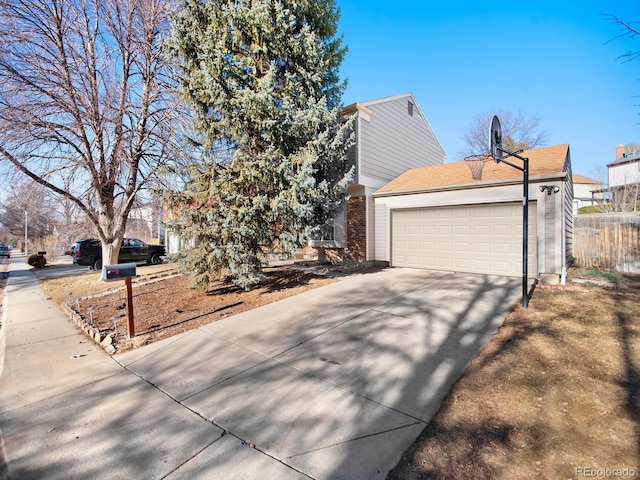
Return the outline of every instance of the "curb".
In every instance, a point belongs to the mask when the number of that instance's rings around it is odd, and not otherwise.
[[[61,307],[70,319],[92,340],[105,350],[110,355],[116,353],[116,348],[113,342],[114,332],[104,335],[97,328],[92,326],[85,321],[84,317],[74,310],[68,303],[62,301]]]

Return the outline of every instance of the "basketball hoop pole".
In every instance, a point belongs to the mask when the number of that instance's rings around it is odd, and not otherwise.
[[[510,156],[515,157],[523,161],[523,166],[516,165],[501,158],[495,157],[496,164],[502,162],[523,172],[523,245],[522,274],[522,305],[524,309],[528,308],[528,224],[529,170],[529,159],[521,156],[516,152],[509,152],[496,145],[497,150]]]

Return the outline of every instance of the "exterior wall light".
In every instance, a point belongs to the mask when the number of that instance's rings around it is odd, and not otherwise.
[[[559,192],[560,188],[559,186],[555,185],[543,185],[539,187],[540,192],[544,192],[546,191],[548,195],[554,194]]]

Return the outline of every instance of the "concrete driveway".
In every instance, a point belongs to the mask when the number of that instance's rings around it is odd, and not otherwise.
[[[63,391],[56,389],[54,404],[73,418],[57,427],[68,435],[81,430],[80,438],[100,437],[127,454],[118,456],[106,449],[93,456],[91,473],[110,479],[116,471],[125,478],[265,478],[364,479],[383,478],[422,431],[457,378],[500,325],[507,313],[519,299],[519,279],[404,269],[388,269],[383,272],[347,277],[333,284],[213,323],[201,328],[113,357],[118,364],[115,371],[112,359],[99,351],[102,360],[91,357],[96,374],[92,382]],[[7,431],[17,434],[6,422],[15,422],[34,411],[0,411],[10,469],[23,473],[51,471],[67,478],[80,478],[88,471],[64,467],[85,458],[81,445],[68,441],[44,455],[26,460],[19,450],[23,447],[37,453],[43,440],[36,437],[7,438]],[[88,408],[84,419],[82,407],[88,396],[101,398],[103,418],[97,422],[95,411]],[[7,343],[7,363],[12,357]],[[169,453],[163,445],[175,446]],[[22,462],[51,462],[28,465]]]

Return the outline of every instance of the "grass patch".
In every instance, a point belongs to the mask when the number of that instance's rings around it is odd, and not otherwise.
[[[124,285],[124,281],[113,281],[109,282],[101,281],[101,272],[88,272],[86,268],[78,267],[79,273],[76,275],[70,275],[57,278],[53,278],[41,280],[41,286],[47,297],[57,305],[70,299],[74,300],[80,297],[92,296],[100,293],[115,289]],[[173,263],[165,263],[158,265],[144,265],[137,268],[137,275],[133,282],[142,282],[156,276],[169,274],[176,271],[177,266]]]
[[[617,272],[611,271],[602,270],[594,269],[588,269],[577,269],[573,274],[574,277],[585,278],[589,278],[600,279],[608,281],[612,283],[619,283],[625,280],[624,276]]]

